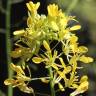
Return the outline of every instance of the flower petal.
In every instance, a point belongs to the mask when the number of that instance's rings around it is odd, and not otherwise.
[[[65,90],[62,84],[60,83],[58,83],[58,86],[61,91],[65,91]]]
[[[26,5],[29,11],[33,13],[37,12],[38,7],[39,9],[40,4],[38,1],[35,5],[31,0],[28,4],[27,2]]]
[[[32,61],[37,64],[43,62],[45,60],[42,58],[38,57],[34,57],[33,56]]]
[[[43,43],[43,45],[47,51],[51,51],[49,44],[44,40]]]
[[[23,35],[25,32],[23,29],[22,30],[18,30],[13,32],[13,35]]]
[[[88,81],[84,81],[86,82],[81,83],[77,89],[69,95],[71,96],[75,96],[81,93],[83,93],[88,89],[88,85],[89,85]]]
[[[88,48],[84,46],[80,46],[79,48],[78,46],[78,50],[80,53],[84,53],[88,52]]]
[[[76,25],[72,27],[71,26],[70,30],[73,31],[81,29],[81,26],[80,25]]]
[[[84,54],[83,56],[81,56],[79,60],[85,63],[88,63],[93,62],[93,58],[89,57],[86,57]]]
[[[10,66],[13,70],[17,72],[17,74],[21,74],[25,75],[25,74],[21,67],[19,66],[17,66],[12,63],[11,62]]]
[[[13,79],[6,79],[4,82],[5,85],[10,85],[14,83],[16,81]]]
[[[34,93],[34,91],[31,87],[27,87],[27,85],[25,83],[17,87],[23,92],[28,93]]]

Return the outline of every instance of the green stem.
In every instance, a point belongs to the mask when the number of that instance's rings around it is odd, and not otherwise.
[[[11,15],[10,17],[11,13],[11,0],[7,0],[6,11],[6,49],[7,53],[6,51],[7,58],[8,68],[8,78],[12,78],[13,72],[14,71],[10,70],[11,59],[10,54],[11,50],[11,46],[10,33],[10,19]],[[13,90],[11,86],[9,86],[8,89],[8,96],[13,96]]]
[[[44,78],[45,79],[50,79],[50,77],[42,77],[38,78],[33,78],[30,80],[40,80]]]
[[[54,87],[53,74],[51,66],[48,70],[49,72],[50,82],[51,92],[51,96],[55,96],[55,91]]]
[[[70,13],[75,7],[78,2],[78,0],[72,0],[72,1],[68,8],[66,12],[67,14],[71,14]]]

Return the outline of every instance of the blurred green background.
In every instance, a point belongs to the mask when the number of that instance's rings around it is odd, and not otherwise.
[[[89,49],[88,55],[93,57],[94,59],[94,63],[93,63],[86,65],[82,65],[85,67],[83,71],[79,73],[80,75],[83,74],[87,74],[89,77],[89,83],[90,81],[89,89],[86,96],[96,96],[96,60],[95,62],[96,55],[96,0],[32,0],[35,2],[39,1],[41,2],[41,6],[39,10],[39,13],[47,13],[46,10],[47,5],[51,3],[55,3],[58,4],[61,9],[67,14],[71,15],[76,16],[76,18],[80,23],[82,27],[82,29],[80,31],[76,32],[77,36],[79,37],[79,41],[80,45],[84,45],[88,47]],[[7,48],[5,40],[6,38],[6,26],[5,28],[6,22],[6,15],[5,11],[7,10],[6,7],[7,2],[10,1],[10,0],[0,0],[0,96],[8,96],[4,94],[6,94],[7,90],[6,86],[4,86],[3,82],[6,77],[7,79],[7,69],[6,50]],[[11,7],[10,13],[11,11],[10,19],[11,17],[10,30],[10,40],[12,41],[12,33],[13,31],[24,27],[25,25],[26,27],[27,12],[25,4],[27,2],[31,0],[11,0],[11,5],[10,3]],[[24,96],[26,95],[22,95],[20,96]],[[13,42],[11,42],[12,45]]]

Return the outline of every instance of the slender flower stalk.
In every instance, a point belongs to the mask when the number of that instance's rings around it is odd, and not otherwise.
[[[9,69],[11,68],[9,66],[11,63],[11,59],[10,55],[9,55],[11,51],[11,47],[10,34],[10,22],[11,8],[11,0],[7,0],[6,11],[6,51],[7,57],[8,71],[8,77],[11,78],[12,78],[13,71]],[[13,88],[10,86],[8,86],[8,96],[13,96]]]
[[[55,96],[55,91],[54,86],[53,75],[52,68],[50,66],[48,70],[49,71],[50,81],[51,94],[51,96]]]

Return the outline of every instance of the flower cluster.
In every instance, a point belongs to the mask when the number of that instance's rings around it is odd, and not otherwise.
[[[28,93],[33,93],[33,89],[31,87],[27,87],[27,84],[24,82],[28,82],[31,81],[31,78],[26,76],[24,72],[21,67],[17,65],[17,66],[13,64],[10,64],[11,69],[15,71],[17,73],[15,77],[13,78],[15,79],[6,79],[4,82],[5,85],[12,85],[12,87],[17,87],[22,91]]]
[[[43,14],[39,15],[37,11],[40,5],[40,3],[34,4],[34,3],[30,1],[30,2],[26,4],[28,9],[28,14],[27,25],[28,27],[24,29],[16,31],[13,33],[15,37],[17,40],[15,44],[16,48],[13,52],[12,50],[11,56],[14,58],[20,58],[20,61],[23,69],[25,69],[26,65],[26,61],[27,63],[32,57],[32,61],[37,64],[45,64],[45,68],[48,69],[52,68],[51,69],[52,76],[51,76],[54,87],[57,83],[59,89],[64,92],[66,87],[74,89],[76,89],[75,91],[70,94],[70,96],[74,96],[80,93],[81,93],[85,92],[88,88],[89,83],[88,82],[88,77],[85,75],[81,77],[81,80],[79,77],[76,71],[81,69],[81,67],[79,67],[78,62],[88,63],[93,62],[93,59],[90,57],[88,57],[84,54],[88,52],[88,51],[87,47],[83,46],[79,46],[78,41],[78,37],[76,36],[74,31],[79,30],[81,27],[78,22],[75,18],[74,16],[67,16],[62,10],[58,8],[58,6],[54,4],[50,4],[47,8],[48,12],[48,15],[47,16]],[[21,90],[28,93],[33,92],[33,90],[27,87],[25,83],[25,81],[30,81],[30,78],[25,76],[25,74],[23,70],[22,70],[20,66],[11,64],[13,70],[17,72],[17,74],[15,77],[15,79],[9,79],[5,80],[5,84],[8,85],[12,84],[15,88],[17,86]],[[53,41],[51,42],[57,41],[57,44],[54,46],[58,46],[59,42],[61,45],[61,53],[56,50],[55,47],[52,50],[50,45],[51,41]],[[46,50],[44,53],[45,54],[38,54],[38,52],[40,49],[41,45],[43,45]],[[78,23],[73,26],[70,27],[70,22],[74,22]],[[49,81],[50,83],[50,79],[44,79],[43,77],[42,81],[47,82]],[[58,60],[60,62],[55,62]],[[63,83],[61,81],[62,79]],[[25,44],[26,46],[23,45]],[[35,58],[34,56],[35,54]]]

